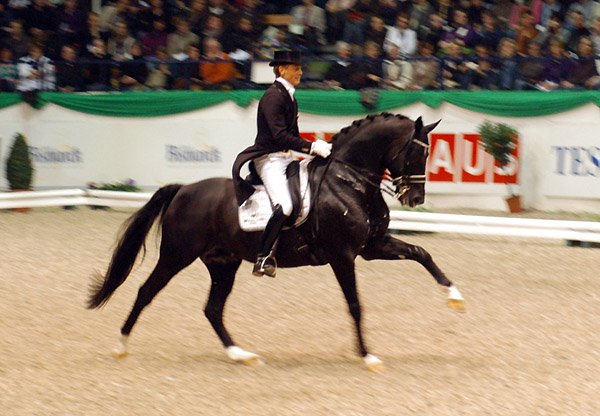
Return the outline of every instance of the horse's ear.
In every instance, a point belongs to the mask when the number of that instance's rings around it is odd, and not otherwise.
[[[415,126],[414,126],[416,135],[417,133],[418,135],[423,127],[423,124],[422,117],[418,117],[418,118],[415,122]]]
[[[441,121],[441,119],[434,123],[430,124],[425,126],[424,129],[426,134],[427,134],[433,130]]]

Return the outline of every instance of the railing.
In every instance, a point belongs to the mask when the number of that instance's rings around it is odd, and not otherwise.
[[[182,61],[176,60],[161,61],[156,59],[147,59],[123,61],[82,59],[74,62],[54,61],[51,68],[40,73],[41,81],[39,90],[48,91],[63,91],[65,76],[74,75],[75,85],[71,85],[73,91],[112,91],[166,89],[260,89],[271,83],[274,77],[267,60],[216,60],[210,61],[202,59]],[[504,58],[494,57],[484,58],[476,57],[460,58],[414,58],[380,59],[355,58],[348,60],[359,73],[366,65],[375,63],[381,66],[381,73],[383,80],[387,78],[384,68],[386,64],[397,61],[410,63],[413,68],[417,62],[432,62],[436,72],[435,80],[430,85],[420,86],[410,82],[405,89],[545,89],[523,78],[521,71],[526,63],[532,62],[545,65],[553,61],[555,65],[571,67],[578,63],[600,60],[600,56],[588,58],[565,58],[559,59],[526,57]],[[303,62],[304,75],[300,88],[326,89],[332,87],[324,82],[327,68],[339,59],[323,58],[306,58]],[[199,65],[204,62],[230,62],[234,64],[238,75],[225,82],[215,85],[203,82],[198,71]],[[16,61],[11,63],[0,63],[3,67],[0,79],[0,92],[21,91]],[[475,68],[487,61],[490,67],[488,71],[489,81],[479,86],[474,80],[478,74]],[[123,75],[129,75],[136,70],[143,78],[132,84],[125,85],[120,79]],[[149,78],[158,72],[164,74],[167,81],[163,86],[150,83]],[[454,79],[451,73],[457,72],[457,67],[463,68],[458,81]],[[385,81],[373,86],[377,88],[388,88]],[[510,85],[505,85],[501,82],[506,77]],[[6,70],[10,65],[14,65],[14,71]],[[347,89],[362,89],[361,85]],[[44,83],[44,76],[53,78],[47,79]]]

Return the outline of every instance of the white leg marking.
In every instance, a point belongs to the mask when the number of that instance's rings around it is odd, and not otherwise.
[[[128,336],[124,335],[119,336],[119,341],[117,347],[113,350],[113,354],[118,360],[118,358],[122,358],[128,355],[127,347],[128,337]]]
[[[242,363],[246,365],[260,365],[264,364],[258,355],[244,350],[239,347],[235,346],[231,346],[226,348],[226,352],[229,358],[234,361]]]
[[[466,311],[466,308],[464,299],[457,288],[453,285],[447,288],[448,297],[447,303],[449,307],[458,311],[462,312]]]
[[[377,372],[380,371],[384,370],[384,365],[382,361],[375,356],[371,354],[367,354],[363,359],[367,368],[371,371]]]

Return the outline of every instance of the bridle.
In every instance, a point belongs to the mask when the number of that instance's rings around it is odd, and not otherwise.
[[[399,176],[391,179],[392,184],[396,188],[394,193],[393,188],[391,188],[384,183],[385,188],[381,188],[385,192],[393,196],[397,199],[400,199],[405,193],[409,191],[412,185],[417,184],[425,184],[426,180],[426,175],[411,175],[403,174]],[[413,143],[421,146],[424,150],[424,152],[429,152],[430,145],[414,137],[412,137],[398,152],[389,162],[388,166],[392,164],[402,153],[405,148],[407,153]],[[403,167],[403,171],[406,171],[407,164],[405,163]]]

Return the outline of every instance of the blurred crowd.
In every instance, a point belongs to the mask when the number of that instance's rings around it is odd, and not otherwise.
[[[600,89],[600,3],[594,0],[285,0],[117,0],[103,2],[88,0],[0,0],[0,91],[58,90],[62,92],[191,89],[221,90],[260,87],[252,82],[251,69],[253,62],[270,60],[275,49],[297,48],[302,50],[305,63],[304,87],[328,89],[382,89],[409,90],[432,89],[509,90]]]

